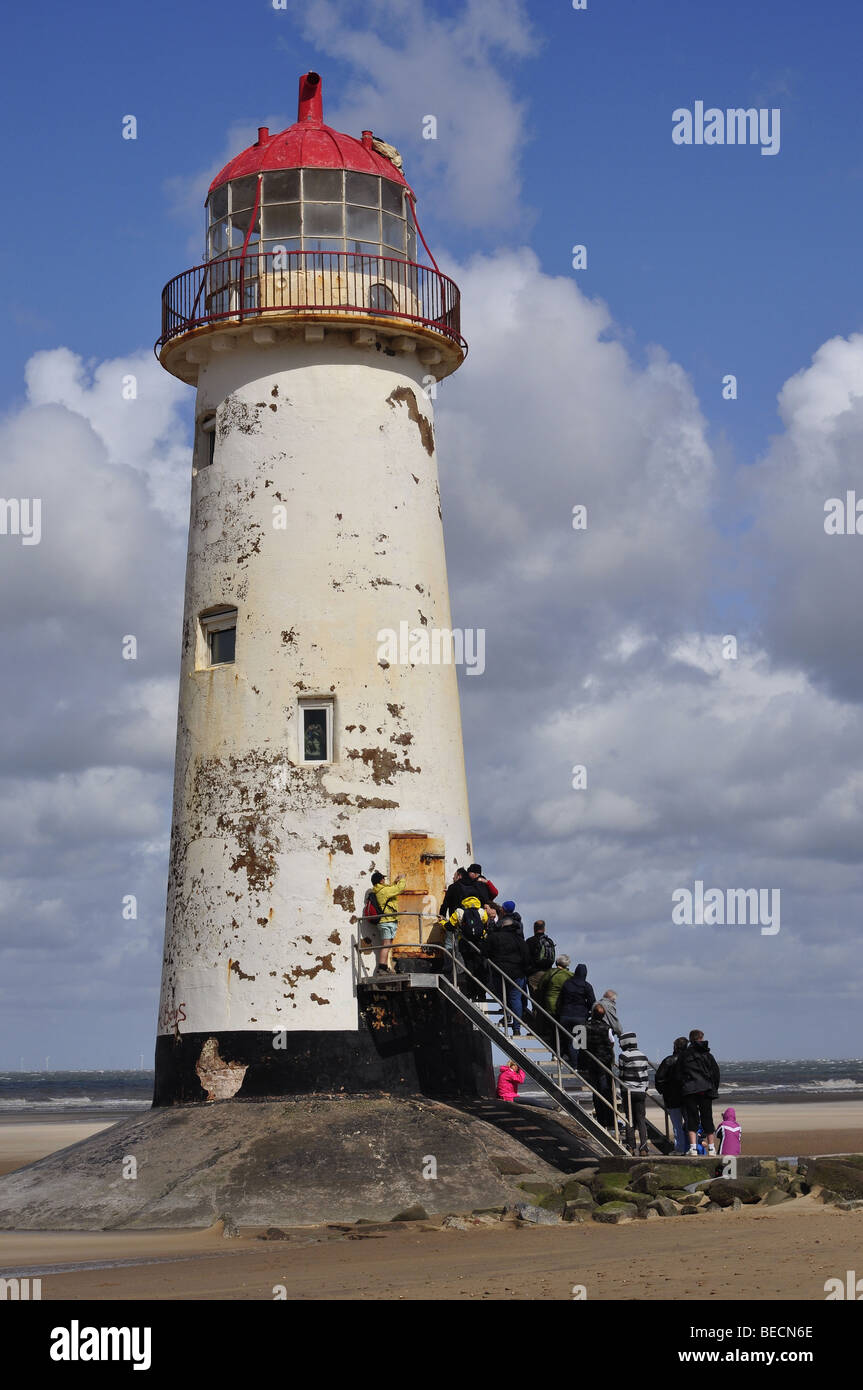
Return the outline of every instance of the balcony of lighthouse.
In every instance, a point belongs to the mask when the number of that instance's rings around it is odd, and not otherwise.
[[[265,346],[286,339],[317,341],[332,333],[346,335],[353,344],[392,353],[415,353],[432,376],[440,378],[457,369],[467,350],[460,332],[460,295],[455,283],[432,266],[417,261],[417,230],[406,187],[383,177],[341,169],[303,168],[275,170],[232,180],[211,191],[207,203],[207,260],[171,279],[162,293],[162,333],[155,349],[163,365],[182,380],[195,384],[198,365],[246,340]]]

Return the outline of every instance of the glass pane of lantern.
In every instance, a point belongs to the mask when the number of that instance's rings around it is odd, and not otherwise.
[[[300,232],[300,207],[299,203],[264,206],[264,234],[267,239],[298,236]]]
[[[232,246],[241,248],[249,226],[250,214],[250,209],[243,212],[235,213],[231,219],[233,231],[232,240]],[[258,212],[249,238],[250,242],[260,234],[260,212]]]
[[[347,216],[347,237],[376,243],[380,238],[379,213],[374,209],[348,205],[346,210]]]
[[[403,189],[401,185],[394,184],[385,178],[382,182],[382,206],[385,211],[403,215]]]
[[[345,196],[347,202],[369,207],[378,207],[380,199],[380,179],[375,176],[351,172],[346,172],[346,181]]]
[[[233,181],[231,185],[231,206],[233,211],[251,208],[254,204],[257,188],[257,175]]]
[[[298,201],[299,197],[299,170],[295,169],[268,172],[264,174],[262,200],[266,203]]]
[[[228,245],[228,224],[227,219],[223,219],[212,226],[209,233],[209,253],[210,257],[217,256],[227,249]]]
[[[325,169],[304,169],[303,174],[303,196],[304,200],[329,201],[342,199],[342,171]]]
[[[322,236],[341,236],[343,232],[342,219],[343,209],[341,204],[314,204],[304,203],[304,222],[303,231],[305,236],[317,237]]]
[[[408,221],[407,228],[407,255],[409,260],[416,261],[417,243],[417,239],[415,227]]]
[[[282,238],[274,240],[268,240],[263,243],[262,250],[272,258],[267,261],[265,268],[268,272],[300,268],[299,263],[299,257],[289,255],[300,250],[300,238]]]
[[[303,709],[303,756],[306,761],[325,761],[327,757],[327,722],[326,711],[322,709]]]
[[[228,198],[227,185],[222,186],[211,194],[209,202],[209,219],[211,223],[214,222],[227,215],[227,204]]]
[[[403,219],[384,213],[382,217],[382,239],[385,246],[389,248],[393,248],[403,254],[405,241],[405,224]]]

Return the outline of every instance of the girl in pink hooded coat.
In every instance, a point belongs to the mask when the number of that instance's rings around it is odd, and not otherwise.
[[[497,1085],[497,1095],[501,1100],[512,1102],[517,1099],[518,1087],[525,1082],[525,1072],[519,1068],[515,1062],[509,1062],[501,1067]]]
[[[729,1106],[723,1113],[721,1123],[716,1132],[716,1137],[719,1142],[719,1147],[718,1151],[720,1155],[741,1155],[741,1126],[737,1123],[735,1109]]]

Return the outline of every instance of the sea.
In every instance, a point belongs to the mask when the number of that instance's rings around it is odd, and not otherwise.
[[[148,1109],[152,1100],[154,1077],[153,1071],[92,1071],[0,1071],[0,1120],[6,1117],[102,1115],[119,1117]],[[719,1096],[730,1103],[768,1103],[849,1099],[863,1099],[863,1059],[781,1059],[777,1060],[722,1061],[722,1079]]]

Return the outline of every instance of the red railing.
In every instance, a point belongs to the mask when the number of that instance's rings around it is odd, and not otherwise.
[[[460,334],[460,294],[454,282],[433,268],[404,260],[360,253],[301,251],[256,253],[218,259],[186,271],[170,280],[162,292],[162,332],[155,351],[171,340],[201,326],[227,321],[241,322],[269,313],[295,313],[328,317],[367,315],[412,323],[441,334],[465,349],[466,345]]]

